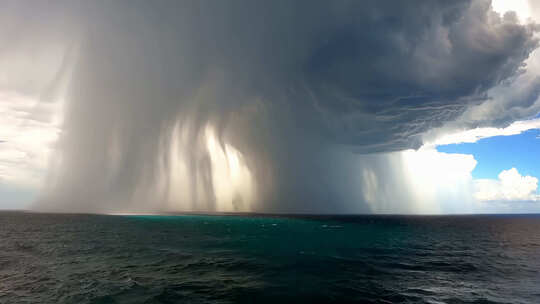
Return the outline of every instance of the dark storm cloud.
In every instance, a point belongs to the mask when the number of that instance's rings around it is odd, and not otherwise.
[[[368,156],[358,156],[352,153],[387,152],[419,147],[423,133],[457,117],[469,107],[483,102],[487,90],[520,72],[523,62],[537,45],[532,26],[521,26],[510,14],[503,18],[491,11],[489,1],[379,1],[148,1],[84,2],[77,11],[78,61],[73,70],[65,126],[49,202],[56,206],[62,202],[74,210],[104,211],[126,209],[160,208],[160,202],[147,202],[136,195],[155,182],[162,169],[167,171],[174,126],[178,122],[187,135],[182,156],[191,175],[189,189],[204,188],[203,197],[193,197],[187,208],[213,210],[215,203],[208,152],[201,138],[207,124],[216,128],[220,141],[236,147],[243,155],[256,181],[258,198],[257,211],[332,212],[369,212],[355,181],[359,173],[350,162],[364,161],[370,166],[379,166]],[[382,163],[379,170],[390,171]]]

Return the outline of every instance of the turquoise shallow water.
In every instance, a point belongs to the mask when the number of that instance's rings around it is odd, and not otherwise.
[[[187,215],[183,216],[115,216],[43,214],[0,212],[0,303],[308,303],[540,303],[540,216],[459,216],[437,217],[372,216],[302,217],[224,216]]]

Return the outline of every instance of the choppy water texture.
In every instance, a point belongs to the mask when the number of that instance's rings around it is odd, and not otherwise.
[[[474,216],[418,217],[362,216],[352,217],[310,217],[212,216],[116,216],[39,214],[3,212],[0,217],[0,303],[296,303],[300,302],[325,303],[540,303],[540,216]]]

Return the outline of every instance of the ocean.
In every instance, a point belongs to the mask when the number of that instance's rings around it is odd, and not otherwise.
[[[540,215],[419,216],[304,216],[218,215],[132,216],[55,214],[15,212],[0,212],[0,303],[267,303],[540,303]]]

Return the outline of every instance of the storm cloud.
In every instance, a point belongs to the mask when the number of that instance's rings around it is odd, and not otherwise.
[[[62,49],[56,76],[47,78],[49,87],[59,87],[59,82],[68,83],[62,132],[51,167],[47,190],[37,206],[43,209],[106,212],[133,210],[223,210],[281,212],[369,212],[379,210],[370,200],[370,191],[407,192],[395,169],[401,166],[395,151],[420,148],[426,132],[463,118],[467,111],[490,100],[488,93],[524,73],[525,61],[538,44],[534,37],[536,25],[521,25],[514,14],[500,15],[492,11],[489,1],[379,1],[110,1],[83,2],[65,7],[56,3],[51,10],[60,18],[39,18],[42,24],[25,32],[14,26],[13,31],[20,34],[11,50],[35,49],[34,36],[57,37],[68,27],[67,34],[61,37]],[[408,202],[393,194],[386,197],[393,207],[384,210],[406,211]],[[538,94],[538,81],[532,81],[522,100],[535,100]],[[11,15],[27,16],[31,8],[14,3]],[[38,41],[37,48],[46,48],[50,41]],[[485,124],[507,122],[506,118]],[[219,170],[229,173],[216,177]]]

